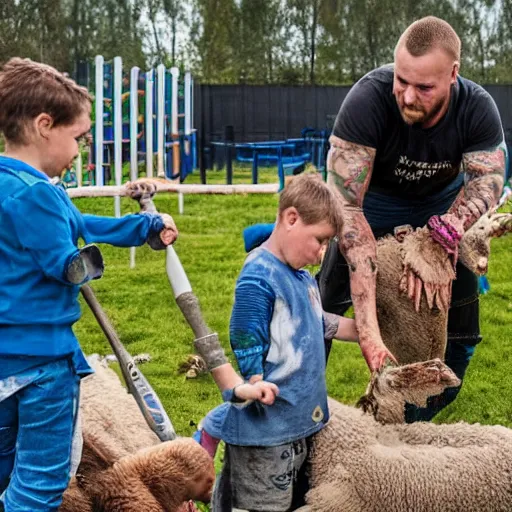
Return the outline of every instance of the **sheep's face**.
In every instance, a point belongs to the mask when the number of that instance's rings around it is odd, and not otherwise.
[[[387,367],[373,375],[366,393],[359,401],[357,405],[365,412],[374,416],[376,420],[385,423],[400,423],[404,422],[403,413],[404,403],[410,403],[419,406],[425,406],[428,397],[439,395],[446,388],[460,385],[460,381],[450,368],[439,359],[435,359],[427,361],[413,363],[397,367]]]
[[[215,475],[213,460],[204,449],[194,440],[187,438],[181,438],[172,441],[168,441],[139,452],[133,456],[129,462],[127,457],[120,462],[133,466],[133,460],[137,462],[138,473],[144,483],[161,504],[166,504],[191,500],[197,500],[205,502],[210,502]]]
[[[393,390],[399,391],[405,394],[419,390],[430,396],[438,393],[433,393],[440,385],[444,388],[449,387],[454,387],[460,385],[460,381],[450,368],[439,359],[415,363],[410,364],[390,369],[385,376],[386,385]]]
[[[482,216],[464,235],[459,246],[459,260],[470,270],[479,275],[485,274],[488,269],[488,263],[490,252],[490,240],[494,237],[499,237],[512,230],[512,213],[499,214],[491,212]]]
[[[481,275],[485,274],[488,269],[488,262],[490,254],[490,242],[491,236],[489,226],[488,216],[484,215],[464,236],[460,243],[459,250],[459,259],[467,268],[476,274]]]

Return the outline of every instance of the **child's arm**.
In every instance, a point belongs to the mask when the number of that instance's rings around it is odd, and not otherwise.
[[[262,375],[257,378],[252,377],[248,383],[238,374],[230,363],[225,363],[211,370],[211,373],[214,380],[226,401],[239,401],[256,400],[268,405],[272,404],[279,391],[277,385],[262,380]]]
[[[18,245],[20,251],[28,251],[36,264],[46,276],[71,286],[77,283],[68,278],[68,271],[81,255],[79,250],[74,243],[65,204],[58,190],[54,186],[41,182],[26,188],[18,195],[7,198],[4,202],[5,222],[10,222],[17,239],[11,243]]]
[[[252,277],[251,278],[243,277],[238,281],[235,291],[235,302],[233,308],[230,325],[230,341],[243,379],[238,377],[240,382],[236,383],[236,377],[226,378],[226,387],[223,395],[225,399],[236,400],[257,400],[267,404],[272,404],[278,392],[277,385],[263,380],[263,360],[269,345],[270,336],[269,331],[270,320],[272,316],[275,297],[272,290],[264,280]],[[234,373],[234,368],[229,369]],[[216,382],[220,385],[216,378]]]
[[[175,241],[178,235],[177,229],[171,216],[166,214],[130,214],[119,218],[107,217],[84,214],[83,217],[86,233],[84,233],[88,243],[107,243],[116,246],[122,247],[139,246],[147,242],[155,249],[162,249],[171,244]]]
[[[323,311],[324,325],[324,337],[327,339],[335,339],[343,341],[350,341],[359,342],[359,336],[356,327],[355,320]],[[394,364],[398,364],[393,355],[389,352],[388,357]]]
[[[351,341],[358,342],[359,340],[355,322],[353,319],[347,318],[331,313],[325,312],[323,313],[324,323],[324,335],[326,339],[335,339],[345,341]]]

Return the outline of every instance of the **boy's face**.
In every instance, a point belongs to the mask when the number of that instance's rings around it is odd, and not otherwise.
[[[39,150],[41,155],[42,171],[50,177],[60,176],[63,170],[71,167],[75,158],[78,156],[80,139],[89,132],[91,127],[90,114],[90,110],[88,109],[77,116],[73,123],[68,125],[61,125],[54,127],[51,124],[51,117],[49,125],[44,117],[46,114],[39,115],[40,120],[39,133],[43,136],[39,138]]]
[[[321,260],[322,253],[328,242],[335,234],[335,229],[326,221],[314,224],[305,224],[295,208],[292,207],[285,210],[282,214],[281,219],[284,228],[284,235],[281,250],[287,264],[296,269],[300,269],[308,265],[318,265]]]

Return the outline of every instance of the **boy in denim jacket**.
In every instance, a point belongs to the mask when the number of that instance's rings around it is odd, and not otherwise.
[[[226,441],[226,449],[224,466],[214,494],[213,512],[227,512],[234,508],[252,511],[286,512],[303,504],[304,490],[304,469],[310,437],[325,427],[329,417],[325,376],[325,358],[324,337],[356,341],[358,337],[353,320],[322,312],[316,280],[302,267],[318,264],[328,240],[334,236],[341,221],[336,197],[317,176],[305,174],[293,179],[281,193],[276,226],[268,241],[248,255],[236,285],[235,298],[230,327],[230,341],[242,375],[249,382],[264,380],[277,385],[279,391],[272,406],[257,402],[240,402],[236,387],[223,393],[226,402],[215,409],[204,419],[203,428],[208,435]]]
[[[58,176],[71,165],[78,152],[78,140],[90,131],[91,98],[87,91],[49,66],[15,57],[5,64],[0,72],[0,130],[5,140],[5,153],[0,160],[0,508],[8,512],[57,511],[70,477],[71,448],[78,404],[80,379],[92,371],[86,361],[71,327],[81,317],[78,296],[80,285],[101,276],[103,269],[101,254],[95,245],[77,246],[80,238],[87,244],[98,242],[126,247],[148,243],[154,248],[163,248],[176,240],[177,230],[169,215],[128,215],[119,219],[80,214],[63,189],[52,184],[50,179]]]

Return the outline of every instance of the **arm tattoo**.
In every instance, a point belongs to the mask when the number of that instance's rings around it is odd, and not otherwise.
[[[335,136],[330,136],[330,142],[331,146],[327,158],[327,166],[329,173],[332,177],[333,183],[340,193],[346,203],[353,204],[361,207],[364,196],[368,188],[371,176],[371,172],[376,151],[375,149],[358,144],[348,142]]]
[[[343,224],[338,234],[340,250],[349,264],[351,293],[360,340],[380,338],[376,312],[376,241],[369,225],[362,211],[362,205],[364,197],[369,185],[376,149],[345,141],[332,135],[330,139],[331,147],[327,158],[328,182],[340,199],[342,206]]]
[[[493,150],[471,152],[463,155],[463,164],[466,174],[466,180],[464,190],[464,194],[460,194],[448,212],[454,214],[463,221],[465,231],[472,226],[482,215],[497,204],[503,187],[505,164],[505,152],[501,146]]]

